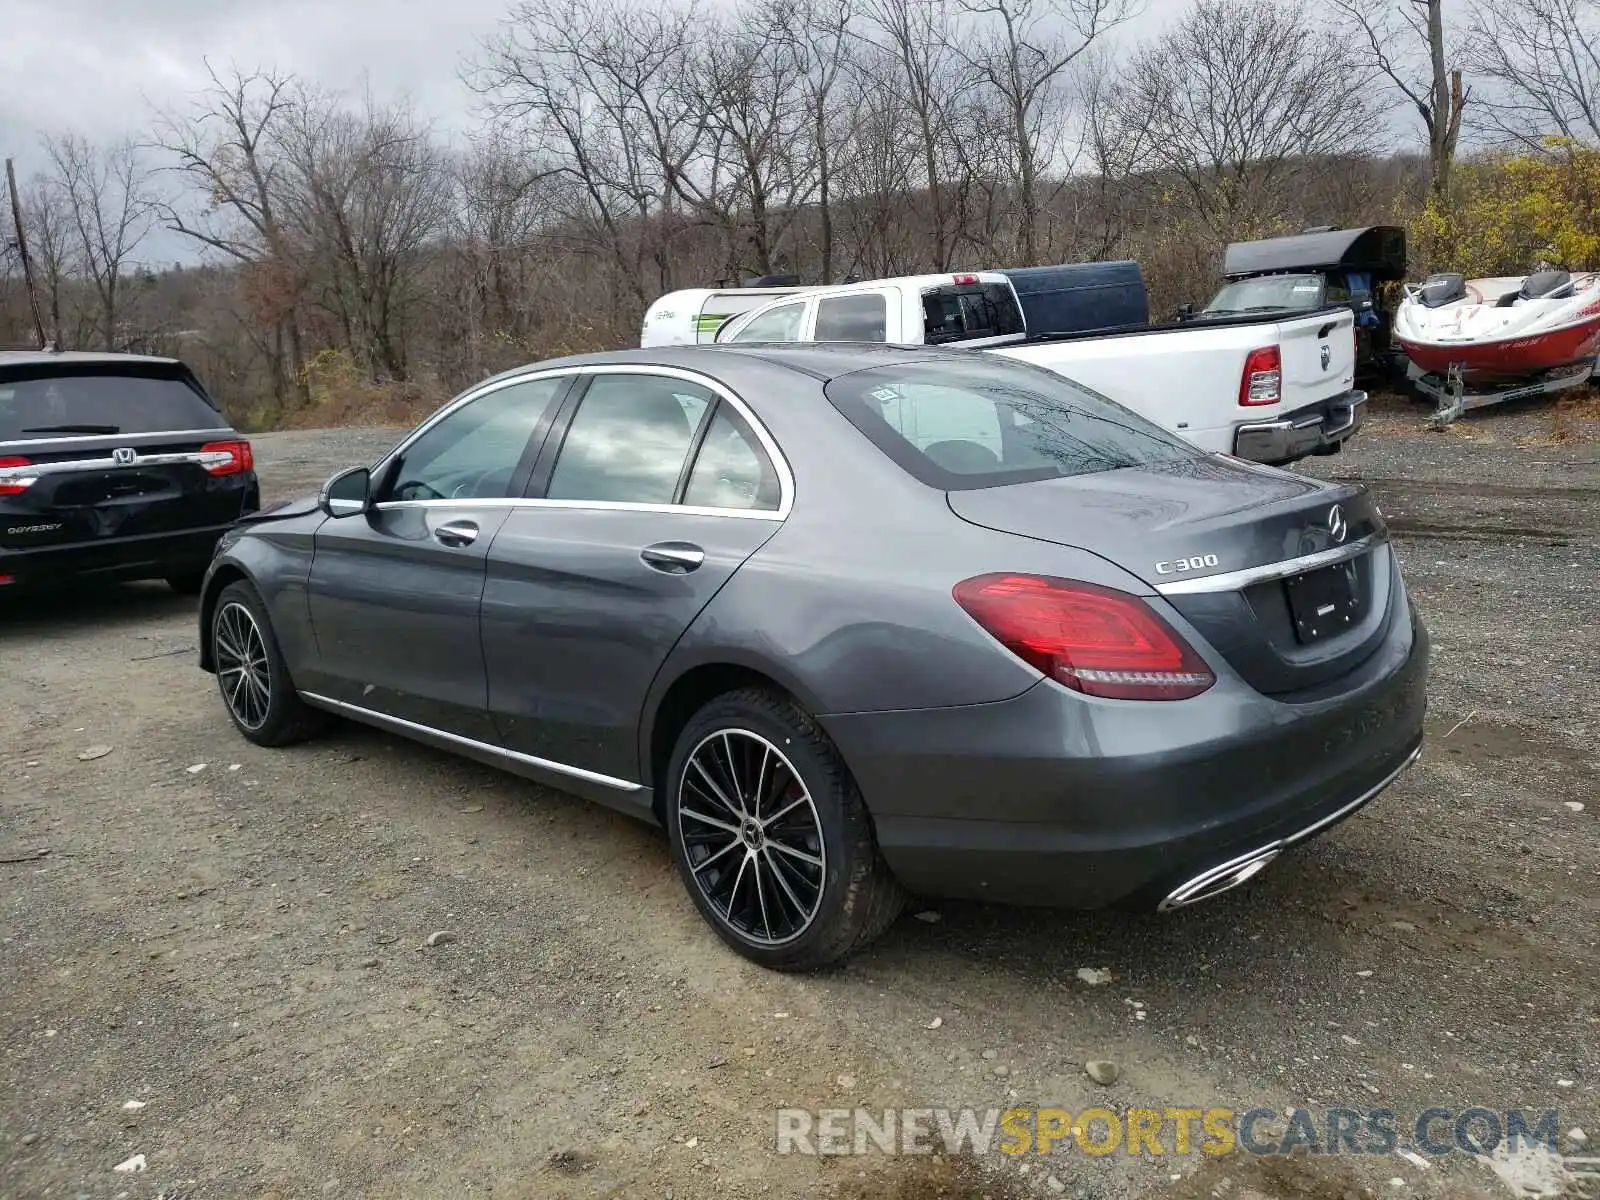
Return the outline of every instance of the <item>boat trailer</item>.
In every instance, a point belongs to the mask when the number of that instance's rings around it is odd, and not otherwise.
[[[1596,362],[1586,361],[1551,371],[1530,382],[1498,391],[1485,393],[1468,393],[1465,387],[1461,363],[1450,363],[1445,379],[1418,370],[1414,364],[1409,366],[1408,375],[1416,389],[1436,402],[1436,410],[1426,419],[1430,429],[1446,428],[1467,411],[1513,400],[1544,396],[1583,386],[1596,372]]]

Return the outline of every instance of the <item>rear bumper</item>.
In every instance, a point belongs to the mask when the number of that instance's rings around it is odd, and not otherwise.
[[[50,547],[15,550],[0,549],[0,577],[9,576],[13,582],[0,588],[0,595],[31,587],[45,587],[87,578],[122,580],[161,578],[174,574],[203,571],[212,557],[218,538],[232,526],[232,522],[221,525]]]
[[[1363,424],[1368,397],[1366,391],[1354,390],[1271,421],[1243,424],[1236,429],[1233,453],[1238,457],[1269,464],[1283,464],[1310,456],[1335,453]]]
[[[1286,704],[1263,696],[1232,678],[1193,700],[1168,703],[1096,701],[1044,682],[1008,702],[951,709],[823,717],[862,788],[886,862],[906,887],[921,894],[1080,908],[1125,904],[1155,908],[1196,877],[1242,858],[1308,838],[1356,811],[1396,777],[1421,746],[1429,646],[1424,626],[1401,621],[1394,636],[1358,672],[1362,682],[1333,700]]]

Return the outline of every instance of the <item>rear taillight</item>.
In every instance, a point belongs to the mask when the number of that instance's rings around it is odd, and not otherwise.
[[[214,460],[208,459],[204,465],[207,472],[214,476],[227,476],[253,470],[253,452],[249,441],[236,440],[208,443],[201,448],[202,454],[216,456]]]
[[[1281,399],[1281,353],[1277,344],[1252,350],[1247,356],[1241,377],[1238,403],[1242,406],[1257,406],[1277,404]]]
[[[1013,653],[1055,681],[1092,696],[1121,699],[1174,700],[1195,696],[1212,686],[1216,679],[1200,656],[1141,599],[1133,595],[1089,583],[1029,575],[991,574],[965,580],[952,590],[955,600],[975,621]]]
[[[956,274],[952,276],[954,284],[958,286],[967,286],[976,285],[979,281],[977,275],[973,274]]]
[[[31,460],[23,457],[0,457],[0,496],[8,496],[21,494],[35,481],[32,475],[24,473],[21,469],[32,466]]]

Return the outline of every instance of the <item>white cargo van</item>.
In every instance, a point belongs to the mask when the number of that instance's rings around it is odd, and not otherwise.
[[[719,328],[732,317],[748,312],[779,298],[808,290],[801,287],[756,287],[717,289],[700,288],[679,290],[665,294],[650,305],[643,320],[640,345],[644,347],[687,345],[712,341]]]

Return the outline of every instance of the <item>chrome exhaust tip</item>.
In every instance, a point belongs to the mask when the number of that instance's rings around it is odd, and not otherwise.
[[[1257,875],[1282,852],[1283,843],[1278,842],[1213,867],[1182,884],[1165,897],[1158,906],[1158,911],[1167,912],[1203,901],[1242,885]]]

